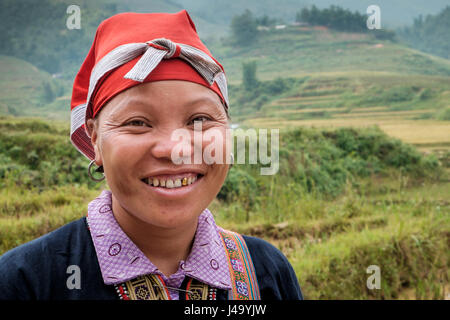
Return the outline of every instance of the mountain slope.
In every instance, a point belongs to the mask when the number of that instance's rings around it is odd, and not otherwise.
[[[290,26],[285,29],[261,32],[254,44],[247,47],[232,47],[217,42],[211,45],[211,50],[221,62],[232,83],[237,83],[241,82],[242,63],[251,60],[257,61],[257,73],[261,80],[273,79],[277,77],[298,77],[309,73],[328,72],[364,71],[379,72],[397,72],[403,74],[413,74],[450,76],[450,61],[414,50],[393,42],[378,40],[370,34],[336,32],[323,27],[307,28]]]
[[[63,80],[54,78],[48,73],[23,60],[17,58],[6,56],[0,56],[0,97],[0,115],[33,116],[49,119],[53,119],[70,120],[69,105],[70,107],[70,98],[69,94],[71,87],[71,83]]]

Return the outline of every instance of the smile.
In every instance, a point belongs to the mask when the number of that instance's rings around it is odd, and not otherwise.
[[[182,188],[190,185],[196,182],[197,180],[202,178],[203,176],[202,174],[194,173],[180,173],[182,174],[170,175],[162,175],[154,177],[148,177],[140,180],[149,185],[154,187],[170,189],[177,188]]]

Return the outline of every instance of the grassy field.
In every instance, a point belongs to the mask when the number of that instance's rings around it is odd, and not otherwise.
[[[272,197],[275,201],[265,201],[248,213],[251,218],[248,222],[243,218],[246,214],[238,203],[234,205],[225,205],[216,199],[210,207],[219,225],[246,234],[261,237],[271,242],[285,253],[295,269],[305,296],[309,299],[402,299],[407,291],[409,298],[427,299],[443,299],[450,293],[444,290],[449,278],[448,269],[449,220],[450,206],[447,195],[450,191],[450,183],[427,183],[413,188],[392,179],[375,186],[370,180],[363,187],[371,190],[369,195],[359,195],[357,190],[347,189],[345,194],[332,201],[326,201],[305,193],[295,192],[293,185],[278,189]],[[30,191],[23,192],[3,188],[0,194],[0,224],[2,232],[0,236],[1,252],[42,235],[62,225],[85,215],[88,202],[99,195],[101,188],[90,189],[82,187],[58,187],[41,193]],[[382,285],[380,290],[368,290],[365,284],[368,276],[366,270],[369,265],[379,265],[381,272]]]
[[[425,183],[419,186],[412,187],[395,180],[380,180],[376,185],[370,180],[360,187],[370,189],[367,195],[358,194],[361,190],[348,188],[343,195],[332,201],[321,200],[307,194],[288,192],[283,188],[271,198],[275,202],[268,202],[250,214],[254,219],[248,222],[239,221],[239,208],[224,208],[219,204],[215,204],[218,223],[243,233],[259,236],[277,245],[287,256],[293,265],[306,296],[310,299],[394,299],[401,298],[424,299],[428,298],[441,299],[448,297],[448,268],[449,262],[448,251],[450,222],[448,216],[450,212],[448,197],[450,190],[450,183]],[[366,270],[369,265],[378,265],[381,271],[382,283],[380,290],[369,290],[366,286],[367,275]],[[409,290],[409,294],[406,298],[404,293]]]

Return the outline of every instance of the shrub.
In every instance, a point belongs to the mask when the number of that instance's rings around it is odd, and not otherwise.
[[[234,16],[232,19],[231,25],[232,37],[236,45],[247,46],[255,41],[256,37],[258,34],[257,26],[257,22],[253,15],[251,11],[247,9],[243,14]]]
[[[241,201],[248,204],[249,209],[254,205],[255,201],[255,193],[257,193],[256,189],[257,185],[255,179],[251,175],[244,171],[236,168],[232,168],[229,172],[224,184],[221,189],[217,197],[219,199],[224,200],[229,202],[237,198]]]
[[[437,118],[438,120],[449,121],[450,121],[450,107],[446,107],[448,108],[442,109],[439,113],[438,111]]]
[[[433,91],[429,88],[425,88],[419,95],[419,99],[422,100],[426,100],[432,98],[434,95]]]
[[[384,92],[383,96],[383,100],[386,102],[398,102],[411,100],[414,96],[414,92],[413,88],[409,87],[405,87],[401,86],[402,87],[394,87],[389,89]]]
[[[242,64],[243,76],[243,84],[244,88],[248,91],[252,91],[257,88],[259,83],[256,76],[257,65],[256,61],[250,61],[252,62],[247,62]]]

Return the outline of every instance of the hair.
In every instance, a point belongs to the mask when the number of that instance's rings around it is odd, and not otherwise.
[[[225,111],[228,121],[231,123],[231,118],[229,114],[229,110],[228,109],[224,103],[223,101],[222,104],[222,105]]]

